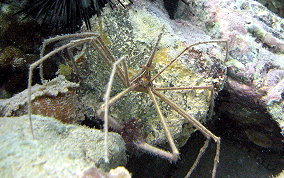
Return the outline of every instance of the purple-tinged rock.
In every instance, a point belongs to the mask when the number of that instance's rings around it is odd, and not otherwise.
[[[218,110],[219,114],[235,121],[244,130],[246,137],[259,146],[271,148],[278,150],[283,150],[284,103],[284,19],[269,11],[265,6],[255,1],[233,0],[211,0],[207,1],[203,0],[194,0],[189,2],[189,6],[181,6],[175,17],[187,20],[203,29],[214,38],[220,38],[229,40],[230,51],[229,49],[230,57],[227,63],[229,78],[224,90],[224,94],[220,99],[220,104]]]

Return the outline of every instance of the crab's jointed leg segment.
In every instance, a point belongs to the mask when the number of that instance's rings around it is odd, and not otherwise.
[[[31,109],[32,111],[31,94],[32,96],[31,90],[32,84],[33,70],[41,64],[46,60],[52,56],[65,49],[68,48],[83,44],[84,43],[89,42],[89,41],[94,39],[93,37],[90,37],[86,38],[75,40],[70,41],[69,43],[59,47],[50,52],[41,58],[37,61],[30,65],[29,70],[28,90],[28,115],[30,123],[30,126],[33,138],[34,138],[33,127],[31,116],[32,112]]]
[[[159,76],[170,66],[183,54],[188,50],[193,47],[196,46],[200,45],[201,44],[217,43],[225,43],[226,45],[226,54],[224,62],[226,62],[228,57],[228,42],[225,40],[213,40],[211,41],[199,42],[191,45],[187,47],[183,50],[173,59],[158,73],[150,80],[153,81]]]
[[[117,61],[114,62],[113,67],[108,84],[107,85],[107,89],[105,95],[105,99],[104,116],[104,131],[105,137],[104,141],[105,147],[105,156],[104,154],[105,162],[109,163],[108,154],[108,121],[109,115],[108,117],[109,111],[109,102],[111,90],[114,78],[115,73],[117,70],[117,68],[118,64],[122,62],[126,58],[122,58]]]
[[[93,32],[86,32],[84,33],[79,33],[66,35],[60,36],[58,36],[44,40],[41,50],[40,55],[40,59],[43,58],[45,52],[46,46],[54,42],[68,39],[77,38],[86,38],[93,37],[93,38],[101,36],[97,33]],[[39,67],[40,67],[40,76],[42,84],[44,84],[43,66],[42,62]]]
[[[165,132],[167,138],[169,142],[172,152],[174,160],[178,160],[177,159],[179,155],[179,152],[174,142],[174,141],[173,137],[172,137],[168,127],[165,119],[161,111],[157,101],[154,94],[153,93],[151,88],[148,88],[148,92],[150,96],[154,103],[154,105],[157,111],[159,117],[162,123],[163,128]]]
[[[198,120],[194,118],[190,115],[186,113],[186,111],[181,108],[176,104],[165,96],[154,89],[152,89],[152,92],[162,100],[166,103],[174,110],[178,113],[185,118],[195,127],[207,138],[211,138],[215,141],[217,145],[215,158],[214,161],[214,165],[212,173],[212,177],[215,177],[217,167],[218,161],[219,163],[220,145],[220,138],[216,136],[199,122]]]

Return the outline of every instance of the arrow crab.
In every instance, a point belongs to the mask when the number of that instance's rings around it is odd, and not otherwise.
[[[186,177],[189,177],[197,165],[200,159],[207,147],[210,139],[214,140],[216,144],[216,150],[214,162],[214,166],[212,172],[212,177],[215,177],[220,151],[220,138],[215,135],[205,127],[194,117],[190,114],[178,104],[163,93],[166,91],[174,91],[185,92],[195,90],[205,90],[209,91],[210,98],[209,101],[212,105],[214,96],[214,88],[213,84],[204,86],[169,86],[163,87],[156,85],[155,81],[166,71],[171,69],[171,68],[184,54],[189,53],[193,50],[193,47],[204,44],[223,43],[226,47],[226,51],[225,62],[228,54],[228,45],[226,40],[219,40],[200,42],[187,46],[172,59],[168,60],[163,67],[156,69],[154,63],[155,56],[159,48],[159,44],[163,33],[160,33],[152,48],[152,51],[144,64],[140,67],[140,71],[134,74],[130,70],[127,61],[132,59],[129,57],[122,57],[118,59],[115,57],[107,46],[100,34],[92,32],[84,32],[51,38],[44,41],[40,59],[32,64],[29,71],[28,98],[28,113],[32,135],[33,133],[33,129],[31,117],[32,111],[31,92],[33,72],[35,68],[42,66],[42,63],[59,52],[81,46],[89,45],[94,49],[108,66],[112,69],[110,75],[104,97],[104,102],[98,108],[96,112],[97,116],[104,120],[105,146],[104,150],[105,154],[105,162],[108,162],[108,133],[109,125],[115,128],[120,128],[122,127],[120,123],[110,115],[110,107],[114,107],[116,103],[129,93],[142,93],[148,95],[156,114],[159,119],[166,138],[170,147],[170,152],[152,145],[143,140],[135,139],[134,145],[140,149],[146,151],[175,162],[179,159],[179,152],[174,139],[170,130],[166,119],[161,108],[161,103],[165,105],[184,119],[203,134],[206,140],[189,172],[187,173]],[[125,88],[111,97],[112,90],[115,77],[116,75],[118,77]],[[48,44],[63,40],[69,40],[67,43],[54,49],[50,52],[44,55],[45,49]],[[40,73],[43,82],[43,76],[42,67],[40,67]],[[76,66],[73,58],[72,63]]]

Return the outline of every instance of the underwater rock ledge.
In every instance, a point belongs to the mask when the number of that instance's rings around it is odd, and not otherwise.
[[[15,117],[0,117],[0,155],[1,159],[0,166],[0,177],[46,177],[50,176],[55,177],[78,177],[82,176],[84,171],[93,167],[101,168],[108,171],[109,169],[125,165],[127,160],[125,144],[121,136],[116,133],[109,133],[109,153],[110,163],[108,164],[104,163],[104,152],[102,148],[104,147],[104,134],[102,131],[81,126],[64,124],[53,118],[45,117],[37,115],[32,115],[33,120],[35,139],[33,139],[31,133],[29,125],[29,120],[27,116]]]
[[[117,9],[111,10],[106,8],[103,13],[101,19],[94,17],[90,20],[93,29],[98,29],[105,43],[110,49],[115,58],[119,59],[124,56],[130,56],[126,61],[130,75],[130,78],[137,74],[150,56],[155,43],[160,33],[163,33],[153,61],[152,77],[156,74],[182,51],[188,46],[198,42],[210,41],[209,36],[205,35],[202,31],[192,26],[188,26],[172,21],[165,12],[155,5],[146,1],[138,5],[135,4],[126,9]],[[185,52],[174,64],[153,81],[154,87],[165,87],[174,86],[178,87],[197,86],[205,86],[214,85],[216,94],[222,89],[226,76],[225,60],[226,52],[224,43],[213,43],[198,45]],[[119,123],[126,125],[134,119],[142,125],[141,131],[144,139],[147,143],[157,145],[167,145],[167,140],[159,118],[152,101],[146,93],[131,92],[119,100],[111,108],[111,113],[112,118],[116,118]],[[109,79],[111,69],[104,63],[104,59],[100,57],[95,49],[88,48],[88,54],[83,63],[78,67],[83,75],[84,79],[80,82],[80,91],[79,98],[86,108],[91,108],[95,113],[103,98],[106,85]],[[186,112],[194,117],[202,123],[205,123],[212,118],[208,115],[211,105],[210,90],[206,89],[199,90],[175,91],[163,92],[166,96],[183,108]],[[170,131],[175,140],[178,147],[184,145],[191,133],[196,130],[187,120],[180,116],[162,101],[158,101],[164,115]],[[117,78],[115,78],[111,95],[114,96],[125,88]]]
[[[219,108],[216,109],[218,117],[234,121],[241,128],[240,135],[245,134],[253,143],[262,147],[283,152],[284,150],[283,142],[284,138],[284,35],[284,19],[278,16],[256,1],[250,0],[211,0],[207,1],[203,0],[193,0],[188,7],[181,5],[175,16],[193,24],[203,29],[212,37],[220,37],[228,40],[230,47],[230,56],[229,60],[226,64],[228,67],[228,81],[224,87],[224,91],[218,99]]]

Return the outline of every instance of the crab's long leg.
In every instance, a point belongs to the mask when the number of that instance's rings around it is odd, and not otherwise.
[[[165,132],[165,134],[168,140],[172,151],[173,157],[174,157],[176,161],[177,160],[179,153],[179,152],[174,142],[174,140],[170,132],[165,119],[164,118],[164,117],[157,102],[155,95],[153,93],[151,88],[148,88],[148,92],[153,101],[155,107],[157,111],[159,117],[162,123],[163,128]]]
[[[215,177],[217,167],[218,161],[219,163],[220,145],[220,138],[216,136],[199,122],[199,121],[190,115],[184,110],[181,108],[175,103],[169,99],[165,96],[154,89],[152,89],[152,92],[166,103],[173,109],[178,113],[189,121],[195,127],[207,138],[210,137],[215,141],[217,145],[215,158],[214,161],[214,165],[212,173],[212,177]]]
[[[151,53],[150,57],[148,58],[145,66],[143,66],[143,70],[142,70],[135,76],[131,79],[131,82],[134,81],[146,72],[150,72],[152,69],[152,64],[155,54],[157,50],[158,45],[160,42],[163,32],[162,32],[161,32],[158,37],[156,42]],[[161,30],[163,31],[163,29]]]
[[[31,92],[32,82],[33,70],[43,62],[60,51],[64,50],[64,49],[85,43],[93,39],[91,36],[90,38],[86,38],[77,40],[74,40],[65,45],[62,46],[55,49],[44,56],[37,61],[30,65],[29,70],[28,90],[28,115],[30,123],[30,126],[33,138],[34,138],[33,127],[31,117],[31,112],[32,114],[31,107],[32,107],[31,102]]]
[[[124,72],[125,79],[126,83],[126,87],[129,87],[130,85],[130,81],[129,77],[128,68],[126,63],[124,59],[122,62],[122,65]]]
[[[115,62],[114,62],[112,71],[110,77],[107,87],[107,89],[105,95],[105,99],[104,116],[104,132],[105,136],[104,140],[105,152],[104,158],[106,163],[110,162],[109,161],[108,156],[108,125],[109,103],[110,95],[113,82],[115,73],[117,70],[117,68],[118,64],[124,60],[126,59],[124,58],[122,58]]]
[[[100,36],[98,38],[98,42],[99,42],[103,50],[106,54],[106,55],[113,64],[116,60],[115,58],[109,49],[105,44]],[[118,73],[124,85],[127,87],[127,83],[125,78],[124,73],[121,68],[122,67],[117,67]]]
[[[209,138],[206,138],[206,140],[202,148],[201,148],[199,153],[194,163],[189,171],[186,175],[185,178],[189,178],[192,173],[197,166],[200,160],[208,146],[209,142]]]
[[[214,89],[213,85],[208,85],[210,86],[196,86],[180,87],[163,87],[155,88],[156,91],[163,90],[161,91],[166,90],[173,90],[171,91],[176,90],[198,90],[209,89],[210,91],[210,106],[208,114],[208,118],[211,118],[213,113],[214,103]]]
[[[191,48],[198,45],[202,44],[217,43],[225,43],[226,45],[226,54],[224,62],[228,61],[227,60],[228,54],[228,42],[224,40],[212,40],[214,41],[199,42],[191,45],[187,47],[182,51],[173,59],[159,72],[150,80],[153,81],[159,76],[170,66],[184,53]]]
[[[99,36],[98,41],[104,52],[105,52],[109,59],[111,63],[114,63],[116,60],[114,56],[113,56],[111,52],[100,37]]]
[[[109,103],[108,102],[109,106],[110,106],[114,104],[115,102],[128,93],[138,86],[138,84],[134,84],[132,85],[116,95],[114,97],[110,98]],[[97,115],[100,116],[101,116],[101,115],[103,112],[105,107],[105,103],[101,105],[99,110],[97,111]]]
[[[178,157],[179,156],[168,151],[163,150],[157,147],[151,145],[145,142],[138,142],[134,144],[140,149],[146,151],[150,153],[155,154],[164,158],[168,159],[170,161],[175,161],[173,162],[177,161]]]
[[[68,58],[71,59],[71,63],[73,68],[75,72],[75,74],[77,74],[80,78],[81,76],[81,75],[75,61],[74,59],[73,61],[74,57],[71,51],[71,48],[68,48],[67,50]],[[86,45],[86,43],[83,48],[83,53],[85,53],[87,48]]]
[[[152,67],[152,63],[156,52],[157,50],[158,45],[160,42],[163,32],[161,32],[158,37],[153,49],[149,58],[147,61],[146,66],[146,68],[151,68]]]
[[[40,58],[42,58],[44,55],[45,50],[47,45],[49,45],[51,43],[62,40],[73,38],[81,38],[94,37],[98,37],[99,35],[98,33],[92,32],[87,32],[83,33],[71,34],[62,36],[58,36],[45,40],[44,40],[41,50],[40,54]],[[40,64],[40,76],[42,84],[44,83],[43,68],[43,64]]]
[[[103,57],[104,60],[107,64],[108,65],[111,67],[112,66],[114,62],[109,60],[109,58],[101,51],[103,50],[101,46],[100,47],[100,43],[97,42],[99,41],[93,41],[95,42],[91,43],[93,47],[97,50],[100,56]]]
[[[107,47],[105,46],[103,41],[102,41],[100,37],[98,37],[97,40],[93,41],[93,43],[91,43],[96,50],[97,50],[99,54],[110,67],[112,67],[114,62],[116,61],[114,57]],[[121,68],[118,65],[117,69],[118,75],[123,84],[123,85],[127,87],[127,83],[123,72]]]
[[[161,87],[155,88],[156,91],[161,90],[190,90],[205,89],[210,89],[210,90],[214,87],[210,85],[211,86],[196,86],[180,87]]]

